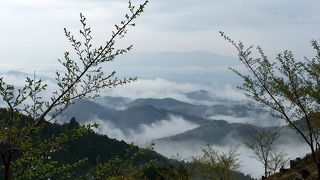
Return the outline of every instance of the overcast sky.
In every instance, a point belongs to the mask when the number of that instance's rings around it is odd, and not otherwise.
[[[134,52],[164,52],[173,51],[177,52],[200,51],[207,51],[220,54],[234,56],[236,55],[234,49],[220,37],[218,31],[224,31],[234,39],[263,46],[268,55],[272,56],[276,53],[288,49],[295,51],[298,56],[310,56],[312,53],[309,42],[313,39],[319,39],[320,21],[320,15],[318,11],[320,1],[316,0],[235,0],[150,0],[150,3],[142,16],[137,19],[137,25],[121,44],[134,44]],[[127,0],[4,0],[0,0],[0,20],[1,24],[0,33],[0,51],[1,55],[0,70],[11,69],[16,69],[20,70],[22,66],[26,69],[30,68],[56,65],[56,59],[63,57],[64,50],[68,47],[62,29],[66,27],[76,33],[80,27],[79,20],[79,13],[82,12],[88,19],[88,23],[92,28],[97,44],[109,37],[115,23],[119,22],[127,11]],[[141,3],[141,0],[132,0],[134,4]]]

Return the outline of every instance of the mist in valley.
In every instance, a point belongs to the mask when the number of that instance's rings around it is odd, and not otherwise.
[[[143,124],[139,131],[130,130],[129,134],[121,131],[120,129],[112,126],[110,122],[105,122],[100,120],[96,121],[99,124],[98,133],[105,134],[112,138],[123,140],[129,143],[133,143],[142,147],[147,147],[154,142],[154,150],[163,155],[169,158],[173,158],[178,154],[184,161],[191,161],[192,157],[202,155],[201,149],[209,143],[196,140],[188,140],[176,142],[177,141],[162,140],[160,139],[190,130],[199,126],[188,122],[179,117],[172,116],[167,120],[163,120],[149,125]],[[236,139],[233,139],[231,135],[229,137],[225,137],[225,145],[219,145],[212,143],[213,147],[220,152],[227,153],[232,147],[237,146],[238,161],[240,164],[240,171],[246,174],[249,174],[253,177],[260,178],[264,172],[262,164],[257,159],[253,158],[254,154],[240,142]],[[304,157],[309,150],[309,149],[300,139],[288,138],[282,136],[276,146],[277,149],[283,151],[288,154],[287,159],[294,159],[298,157]]]
[[[141,147],[146,147],[153,143],[155,144],[154,149],[161,154],[169,158],[179,154],[185,161],[191,161],[193,156],[197,156],[201,154],[201,148],[208,144],[212,144],[214,148],[221,152],[227,152],[231,147],[238,146],[237,151],[240,164],[240,171],[251,176],[258,178],[263,174],[263,170],[262,166],[256,159],[252,158],[253,155],[251,151],[243,146],[240,140],[236,138],[239,132],[226,132],[226,136],[219,137],[222,143],[202,141],[200,136],[196,138],[177,139],[176,137],[189,137],[188,133],[195,129],[202,127],[202,125],[219,120],[224,124],[247,124],[260,127],[284,126],[284,122],[273,117],[271,113],[268,109],[264,109],[246,99],[240,91],[230,85],[218,86],[210,86],[202,84],[190,83],[179,83],[159,78],[157,79],[141,79],[134,83],[115,89],[111,89],[101,92],[101,97],[95,100],[87,101],[101,109],[96,112],[89,106],[81,107],[77,106],[73,106],[64,114],[60,118],[64,120],[59,123],[67,122],[73,116],[79,114],[76,118],[83,123],[98,123],[99,127],[95,131],[100,134],[108,135],[109,137],[135,144]],[[176,105],[168,104],[163,106],[166,110],[160,108],[159,113],[167,112],[167,115],[160,117],[153,117],[153,121],[144,120],[140,122],[129,122],[136,125],[133,127],[127,127],[111,117],[115,117],[122,115],[123,120],[127,121],[136,113],[138,114],[151,107],[148,100],[157,101],[156,107],[160,106],[168,98],[173,99],[167,102],[172,102],[179,103]],[[296,135],[294,138],[287,138],[285,133],[280,138],[277,147],[287,153],[289,159],[294,159],[297,157],[302,157],[310,151]],[[14,73],[3,73],[5,78],[22,85],[23,81],[19,80],[21,76]],[[194,107],[203,110],[204,114],[196,114],[196,112],[180,111],[180,104],[192,109]],[[49,88],[53,91],[54,85],[48,77],[45,81],[49,83]],[[144,102],[148,102],[146,106],[134,103],[136,99]],[[132,113],[132,109],[137,108],[142,111],[133,112],[130,116],[126,116],[127,111]],[[177,111],[167,111],[172,106]],[[77,108],[81,108],[74,113],[68,114]],[[153,107],[152,109],[157,113],[158,109]],[[86,118],[81,120],[81,116]]]
[[[112,122],[93,117],[90,121],[98,123],[100,127],[95,130],[99,133],[108,135],[110,137],[125,141],[129,143],[133,143],[142,147],[146,147],[153,143],[155,144],[154,149],[161,154],[169,158],[179,155],[184,160],[191,161],[193,156],[198,156],[202,154],[201,148],[209,143],[220,152],[228,152],[230,148],[237,146],[237,152],[240,164],[240,171],[253,177],[260,178],[263,173],[263,167],[259,161],[253,157],[252,151],[245,147],[237,137],[237,132],[227,132],[225,137],[220,137],[224,143],[206,142],[199,139],[171,140],[170,138],[190,131],[202,125],[187,120],[180,116],[173,115],[169,115],[168,118],[159,120],[150,124],[139,124],[138,128],[134,129],[129,128],[124,131],[120,128],[116,127]],[[228,97],[212,91],[209,94],[212,99],[193,99],[187,96],[188,92],[199,91],[199,86],[187,84],[182,85],[167,81],[163,80],[155,80],[157,83],[162,82],[167,85],[163,89],[156,87],[155,90],[152,84],[154,81],[149,80],[140,82],[139,86],[143,87],[145,93],[141,92],[134,84],[131,90],[118,94],[122,91],[112,92],[109,94],[128,98],[130,102],[134,101],[135,97],[160,99],[166,97],[176,98],[182,101],[199,105],[205,105],[209,106],[222,104],[228,107],[228,104],[241,104],[246,107],[250,107],[246,116],[237,116],[237,112],[232,116],[232,111],[223,113],[231,115],[218,114],[214,116],[210,116],[209,121],[223,120],[230,124],[234,123],[247,124],[260,127],[267,127],[282,126],[286,124],[278,119],[274,118],[270,112],[251,109],[252,104],[248,105],[250,102],[246,100],[241,96],[232,96]],[[288,154],[287,159],[294,159],[297,157],[302,157],[309,152],[308,148],[295,132],[289,128],[284,128],[281,136],[276,143],[276,149],[281,150]],[[234,94],[238,94],[238,91],[234,89]],[[209,91],[200,91],[207,93]],[[186,90],[181,92],[181,89]]]

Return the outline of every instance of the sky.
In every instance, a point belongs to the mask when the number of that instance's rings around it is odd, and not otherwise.
[[[299,0],[213,0],[151,0],[142,16],[137,19],[137,27],[130,29],[128,36],[119,42],[121,46],[134,45],[133,53],[191,52],[202,51],[236,57],[236,51],[225,41],[221,38],[218,32],[222,31],[236,40],[240,40],[248,44],[261,45],[270,57],[286,49],[293,50],[298,57],[311,56],[312,52],[310,45],[310,40],[320,38],[318,31],[320,27],[320,16],[317,9],[320,5],[320,1],[314,0],[303,1]],[[127,11],[128,0],[11,0],[0,0],[0,20],[1,24],[0,33],[0,50],[1,56],[0,71],[12,70],[29,71],[51,68],[58,65],[56,60],[63,57],[63,51],[70,49],[63,32],[64,26],[76,34],[80,28],[79,15],[80,11],[87,17],[88,23],[92,28],[96,44],[102,43],[110,36],[115,24],[121,21]],[[143,0],[132,0],[132,4],[140,4]]]

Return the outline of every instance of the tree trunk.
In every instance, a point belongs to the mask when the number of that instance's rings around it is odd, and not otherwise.
[[[6,155],[2,154],[2,160],[4,167],[4,179],[6,180],[10,180],[12,178],[11,175],[11,163],[12,153],[8,153],[6,158]]]
[[[10,167],[10,162],[8,162],[5,166],[4,179],[6,180],[10,180],[11,178],[11,174],[10,170],[11,172]]]
[[[315,162],[315,163],[317,167],[317,179],[320,180],[320,164],[318,162],[320,161]],[[315,159],[318,160],[319,160],[319,158]]]
[[[264,177],[267,178],[268,177],[267,168],[266,166],[265,169],[265,173]]]
[[[320,180],[320,167],[319,158],[317,156],[316,151],[315,151],[313,146],[310,146],[312,154],[312,158],[317,167],[317,179]]]
[[[264,165],[264,169],[265,173],[264,171],[264,177],[267,178],[268,176],[268,171],[267,173],[268,167],[268,162],[266,159]]]

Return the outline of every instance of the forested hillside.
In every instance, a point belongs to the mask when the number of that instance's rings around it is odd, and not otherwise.
[[[50,152],[50,162],[55,162],[62,166],[74,163],[83,160],[81,164],[71,168],[67,174],[54,175],[52,178],[59,179],[63,177],[69,179],[79,178],[86,179],[90,177],[96,179],[100,179],[99,177],[120,177],[117,175],[126,176],[131,176],[136,173],[141,175],[138,177],[143,177],[147,179],[198,179],[202,175],[195,172],[191,163],[167,158],[150,149],[143,149],[131,144],[127,144],[126,142],[112,139],[105,135],[98,134],[93,131],[89,131],[89,132],[78,137],[73,138],[59,147],[56,151]],[[38,136],[33,137],[44,142],[53,137],[59,137],[59,135],[70,132],[80,126],[82,126],[73,117],[69,122],[62,124],[46,122]],[[236,172],[235,177],[237,179],[251,179],[251,176],[246,176],[240,172]],[[0,118],[7,118],[9,115],[5,109],[0,109]],[[21,115],[20,119],[22,124],[27,121],[32,120],[26,116]]]

